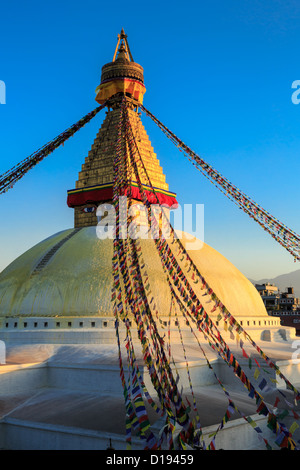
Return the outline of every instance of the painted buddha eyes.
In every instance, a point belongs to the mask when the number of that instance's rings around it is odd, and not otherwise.
[[[93,206],[91,207],[85,207],[81,210],[86,213],[91,213],[95,212],[96,208],[97,207]]]

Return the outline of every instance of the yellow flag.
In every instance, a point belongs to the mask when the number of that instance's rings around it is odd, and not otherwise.
[[[291,426],[289,429],[289,431],[292,435],[294,433],[299,426],[297,422],[295,421]]]
[[[276,379],[270,378],[270,382],[271,381],[274,383],[278,383],[278,381]]]

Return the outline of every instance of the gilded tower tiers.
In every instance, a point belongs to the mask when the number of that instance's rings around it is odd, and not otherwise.
[[[102,67],[101,82],[96,91],[96,101],[101,104],[106,103],[107,109],[106,116],[79,174],[75,189],[68,190],[68,205],[75,209],[75,228],[80,227],[98,225],[96,211],[99,204],[112,201],[114,171],[113,164],[115,156],[119,120],[121,111],[120,104],[123,96],[133,103],[128,110],[130,124],[142,158],[148,176],[161,204],[171,207],[177,206],[176,195],[170,192],[164,173],[140,118],[138,104],[142,102],[145,91],[143,69],[140,65],[134,62],[132,56],[125,33],[123,29],[118,37],[118,42],[112,62],[106,64]],[[135,178],[131,177],[129,183],[138,203],[140,199]],[[149,181],[141,170],[140,178],[146,192],[150,190]]]

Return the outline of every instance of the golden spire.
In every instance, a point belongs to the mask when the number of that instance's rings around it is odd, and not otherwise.
[[[103,104],[108,100],[114,96],[124,94],[131,97],[136,101],[142,104],[143,100],[143,96],[146,90],[144,84],[143,68],[138,63],[134,62],[124,30],[122,29],[120,34],[118,35],[118,39],[112,62],[105,64],[102,68],[101,81],[100,85],[96,88],[96,101],[101,104]]]
[[[160,203],[167,206],[177,206],[176,194],[170,192],[163,170],[139,116],[137,102],[141,103],[145,89],[143,82],[143,68],[133,60],[123,28],[118,37],[118,41],[112,62],[105,64],[102,68],[101,83],[97,89],[96,101],[103,103],[107,102],[108,111],[89,153],[79,173],[75,188],[68,191],[68,205],[75,209],[75,228],[97,225],[96,208],[103,202],[111,202],[113,198],[114,164],[121,110],[120,104],[125,92],[127,99],[133,98],[133,106],[128,107],[128,116],[135,139],[139,147],[139,152],[143,162],[143,168],[139,168],[139,177],[149,200],[156,202],[156,196]],[[142,200],[138,185],[130,166],[128,164],[128,183],[133,201],[139,204]],[[155,198],[149,183],[149,178],[156,193]]]

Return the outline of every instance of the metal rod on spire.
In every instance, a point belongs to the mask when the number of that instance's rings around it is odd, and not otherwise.
[[[122,43],[122,40],[125,48],[125,52],[128,58],[128,60],[134,62],[127,39],[127,35],[125,33],[123,27],[121,31],[121,32],[118,36],[118,40],[112,61],[115,62],[118,50],[121,41]]]

